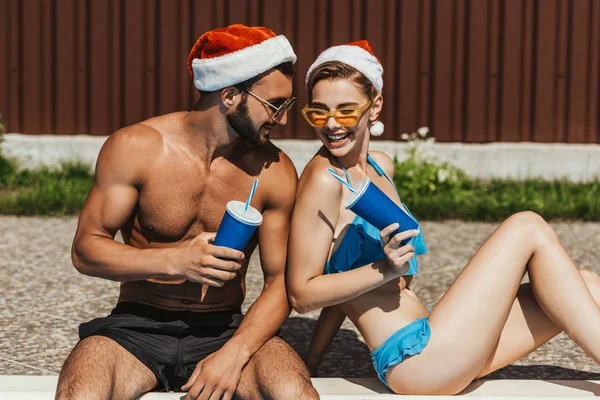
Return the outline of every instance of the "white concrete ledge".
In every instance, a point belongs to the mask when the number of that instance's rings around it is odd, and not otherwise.
[[[428,150],[433,156],[450,163],[464,170],[469,176],[479,178],[507,178],[522,179],[532,177],[540,177],[546,179],[566,178],[573,181],[589,181],[600,177],[600,144],[548,144],[521,142],[517,143],[465,144],[461,143],[436,143]],[[16,158],[26,167],[33,167],[41,165],[59,165],[61,161],[78,160],[93,166],[102,145],[107,137],[102,137],[83,135],[70,136],[50,135],[25,135],[12,133],[5,135],[5,139],[0,146],[5,155]],[[322,144],[317,140],[274,140],[274,143],[289,155],[300,172]],[[407,157],[407,142],[377,141],[370,146],[375,150],[383,151],[402,161]]]
[[[527,400],[557,398],[568,400],[600,396],[600,381],[552,381],[530,380],[479,380],[470,385],[461,395],[471,399],[508,400]],[[450,399],[456,396],[401,396],[391,394],[382,383],[375,379],[316,378],[312,380],[322,399],[328,400],[337,399],[361,399],[365,400],[374,399],[399,398],[420,400],[435,399],[439,400]],[[38,400],[53,399],[56,387],[58,376],[13,376],[5,375],[0,377],[0,400]],[[140,397],[141,400],[181,400],[186,393],[172,393],[148,393]]]

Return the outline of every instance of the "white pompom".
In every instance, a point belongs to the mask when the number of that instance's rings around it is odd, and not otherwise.
[[[379,121],[374,121],[369,128],[370,134],[373,136],[380,136],[383,134],[384,130],[384,125],[383,123]]]

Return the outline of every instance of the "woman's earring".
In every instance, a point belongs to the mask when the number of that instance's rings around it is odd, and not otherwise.
[[[369,128],[370,134],[373,136],[380,136],[383,134],[384,130],[384,125],[382,122],[378,121],[373,121],[375,122],[372,122]]]

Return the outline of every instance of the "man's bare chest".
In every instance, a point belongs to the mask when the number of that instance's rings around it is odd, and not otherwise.
[[[140,188],[136,218],[143,235],[151,240],[160,241],[184,241],[192,238],[204,232],[213,232],[217,230],[224,213],[227,202],[233,200],[245,201],[254,181],[255,177],[233,166],[222,163],[209,171],[183,169],[175,170],[152,177]],[[253,206],[262,211],[262,198],[259,189],[252,202]]]

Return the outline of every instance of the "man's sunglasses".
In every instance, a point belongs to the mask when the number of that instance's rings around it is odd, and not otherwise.
[[[307,105],[302,109],[302,113],[306,121],[313,127],[317,127],[317,128],[325,126],[330,118],[333,117],[336,122],[343,127],[348,127],[355,126],[363,113],[366,110],[372,105],[372,100],[371,100],[361,107],[357,106],[345,106],[332,111],[330,111],[320,108],[310,107]]]
[[[274,112],[269,121],[274,121],[276,122],[280,120],[289,109],[291,109],[296,102],[296,98],[292,96],[284,101],[281,105],[278,106],[274,105],[268,101],[255,94],[249,90],[244,91],[249,94],[256,99],[274,110]]]

